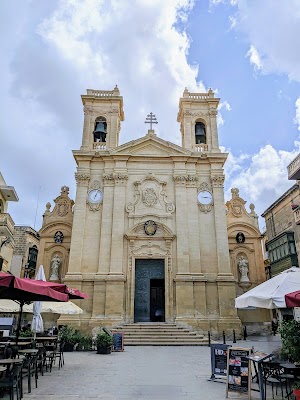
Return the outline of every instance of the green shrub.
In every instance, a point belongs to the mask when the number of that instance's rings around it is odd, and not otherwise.
[[[112,336],[107,333],[103,331],[102,331],[97,334],[95,341],[97,347],[108,347],[112,345],[113,341],[113,340]]]
[[[293,320],[288,321],[283,321],[279,330],[281,335],[282,343],[282,351],[287,357],[295,362],[300,362],[300,322]]]

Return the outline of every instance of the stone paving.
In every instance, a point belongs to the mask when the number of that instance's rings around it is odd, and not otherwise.
[[[88,399],[125,400],[225,400],[225,384],[207,381],[211,374],[210,357],[210,348],[198,346],[134,347],[127,346],[122,354],[117,352],[107,355],[99,355],[94,352],[81,352],[65,353],[65,365],[60,371],[56,365],[51,373],[47,372],[44,376],[40,376],[38,380],[38,388],[33,387],[31,394],[27,394],[27,387],[24,388],[24,400],[69,400]],[[241,347],[250,347],[254,346],[255,350],[271,351],[280,347],[280,337],[261,338],[254,340],[240,341],[234,346]],[[254,392],[251,398],[259,399],[258,393]],[[272,399],[270,388],[267,397]],[[229,397],[234,397],[234,393]]]

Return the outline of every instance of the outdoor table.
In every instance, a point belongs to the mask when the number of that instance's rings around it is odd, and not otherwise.
[[[261,352],[257,351],[252,355],[248,356],[250,357],[245,357],[247,358],[253,362],[258,382],[260,396],[260,400],[264,400],[265,396],[264,389],[264,381],[262,364],[264,360],[268,360],[267,359],[272,357],[273,355],[272,353],[268,354]],[[257,368],[256,366],[257,363]]]
[[[36,349],[29,348],[27,349],[23,349],[19,350],[19,353],[27,354],[29,355],[33,355],[35,354],[40,350]]]

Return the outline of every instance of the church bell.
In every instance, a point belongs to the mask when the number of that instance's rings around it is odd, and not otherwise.
[[[205,127],[203,123],[196,123],[195,128],[195,132],[196,144],[206,143],[206,136]]]
[[[95,142],[96,141],[105,142],[106,140],[106,127],[104,123],[105,122],[100,121],[98,123],[97,121],[96,127],[93,133],[94,133]]]

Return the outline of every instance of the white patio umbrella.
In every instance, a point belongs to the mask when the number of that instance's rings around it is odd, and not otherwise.
[[[64,314],[79,314],[83,313],[83,310],[71,301],[65,302],[50,302],[42,302],[41,314],[45,313]],[[12,300],[0,299],[0,313],[19,313],[19,305]],[[23,308],[23,313],[33,313],[33,304],[26,305],[26,303]]]
[[[44,331],[44,327],[43,320],[41,315],[41,311],[43,302],[39,301],[35,301],[33,304],[33,317],[31,325],[31,329],[34,334],[34,338],[36,337],[36,333],[39,333]],[[37,280],[47,281],[46,280],[46,279],[43,265],[40,265],[38,272],[35,278]]]
[[[47,313],[62,314],[67,315],[65,314],[72,315],[79,314],[83,313],[83,310],[71,301],[65,302],[50,302],[46,301],[48,302],[42,302],[41,314],[42,313]],[[33,312],[33,306],[34,305],[30,304],[24,306],[24,312],[34,313]],[[1,300],[0,302],[0,312],[1,310]]]
[[[247,308],[265,308],[269,309],[280,308],[286,308],[285,295],[294,291],[300,290],[300,268],[296,267],[292,267],[275,276],[243,294],[235,299],[235,307],[240,309]]]

